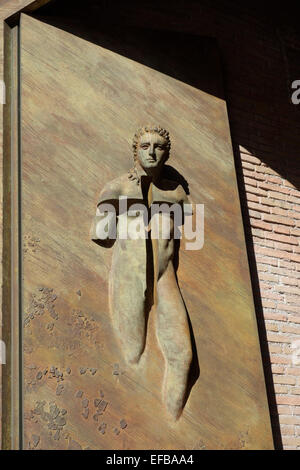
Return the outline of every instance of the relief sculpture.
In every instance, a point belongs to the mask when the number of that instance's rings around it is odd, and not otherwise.
[[[157,339],[165,360],[165,368],[163,388],[163,402],[172,419],[176,420],[180,417],[186,398],[189,373],[193,357],[190,328],[187,313],[176,278],[176,267],[179,245],[176,234],[184,222],[184,208],[188,207],[189,201],[186,191],[177,179],[168,177],[166,162],[169,157],[171,144],[169,134],[166,130],[158,126],[144,126],[137,131],[133,140],[133,154],[134,164],[129,173],[117,178],[105,185],[100,194],[91,232],[91,239],[105,248],[114,245],[109,281],[109,301],[113,327],[121,345],[122,352],[127,363],[134,364],[138,363],[144,351],[147,334],[147,321],[150,310],[154,307],[156,313],[155,324]],[[181,221],[170,209],[181,208]]]

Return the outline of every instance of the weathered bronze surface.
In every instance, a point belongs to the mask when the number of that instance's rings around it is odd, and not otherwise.
[[[24,341],[24,448],[49,449],[205,449],[272,448],[272,441],[255,315],[254,311],[226,108],[223,100],[198,88],[33,18],[22,15],[21,25],[22,127],[22,198]],[[172,148],[172,165],[188,181],[192,202],[205,204],[205,243],[201,251],[181,251],[178,272],[179,286],[191,321],[193,357],[189,382],[191,390],[180,419],[173,424],[161,402],[161,387],[165,370],[164,359],[155,334],[155,310],[150,310],[145,348],[137,367],[128,366],[124,360],[110,320],[108,300],[108,281],[112,250],[105,250],[90,242],[88,235],[97,200],[95,196],[106,183],[128,171],[130,150],[128,138],[144,122],[158,122],[174,136]],[[210,69],[200,53],[198,69],[211,77],[211,86],[219,81],[214,68]]]
[[[148,317],[151,308],[155,309],[157,339],[165,359],[165,368],[163,388],[163,400],[172,419],[178,419],[182,411],[186,395],[189,371],[192,360],[192,348],[187,313],[182,297],[178,288],[174,263],[178,258],[179,231],[184,222],[184,211],[189,203],[187,195],[179,181],[168,177],[165,164],[169,157],[171,143],[169,133],[159,126],[144,126],[136,132],[133,143],[134,166],[128,173],[106,184],[101,192],[92,228],[92,240],[105,247],[109,241],[116,241],[109,279],[109,297],[110,311],[116,332],[122,346],[122,351],[128,364],[138,364],[145,349]]]

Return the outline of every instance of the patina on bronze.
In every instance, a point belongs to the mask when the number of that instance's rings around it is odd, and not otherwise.
[[[159,213],[161,226],[164,218],[168,217],[170,229],[169,237],[151,237],[151,229],[148,238],[134,239],[123,239],[117,235],[109,280],[109,300],[112,319],[115,331],[121,343],[123,353],[128,363],[137,364],[145,348],[147,320],[152,305],[156,306],[156,335],[166,362],[163,389],[163,400],[168,411],[173,418],[177,419],[181,413],[185,397],[189,370],[192,359],[192,349],[186,309],[178,286],[173,262],[177,245],[174,239],[174,222],[170,214]],[[121,197],[127,197],[130,205],[143,201],[148,208],[154,203],[183,204],[189,201],[181,184],[164,176],[164,165],[169,157],[170,145],[169,133],[159,126],[145,126],[137,130],[133,141],[134,167],[126,174],[108,183],[100,194],[98,208],[104,203],[111,203],[116,207]],[[106,239],[100,238],[97,234],[97,222],[102,221],[98,211],[93,223],[91,234],[92,240],[105,246],[114,230],[108,227]],[[128,212],[121,214],[119,210],[118,217],[133,218]]]

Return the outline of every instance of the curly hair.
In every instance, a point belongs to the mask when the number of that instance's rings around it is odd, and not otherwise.
[[[166,140],[166,153],[167,151],[166,161],[169,157],[170,150],[171,146],[171,143],[168,131],[160,126],[154,126],[149,125],[141,127],[137,130],[134,136],[132,145],[133,153],[134,166],[129,171],[129,179],[136,180],[139,186],[140,180],[137,172],[136,165],[138,156],[137,155],[139,141],[141,136],[147,133],[157,133]]]

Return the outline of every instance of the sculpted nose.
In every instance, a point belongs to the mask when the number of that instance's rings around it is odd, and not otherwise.
[[[155,155],[154,146],[155,145],[151,145],[149,149],[149,154],[150,156],[154,156]]]

